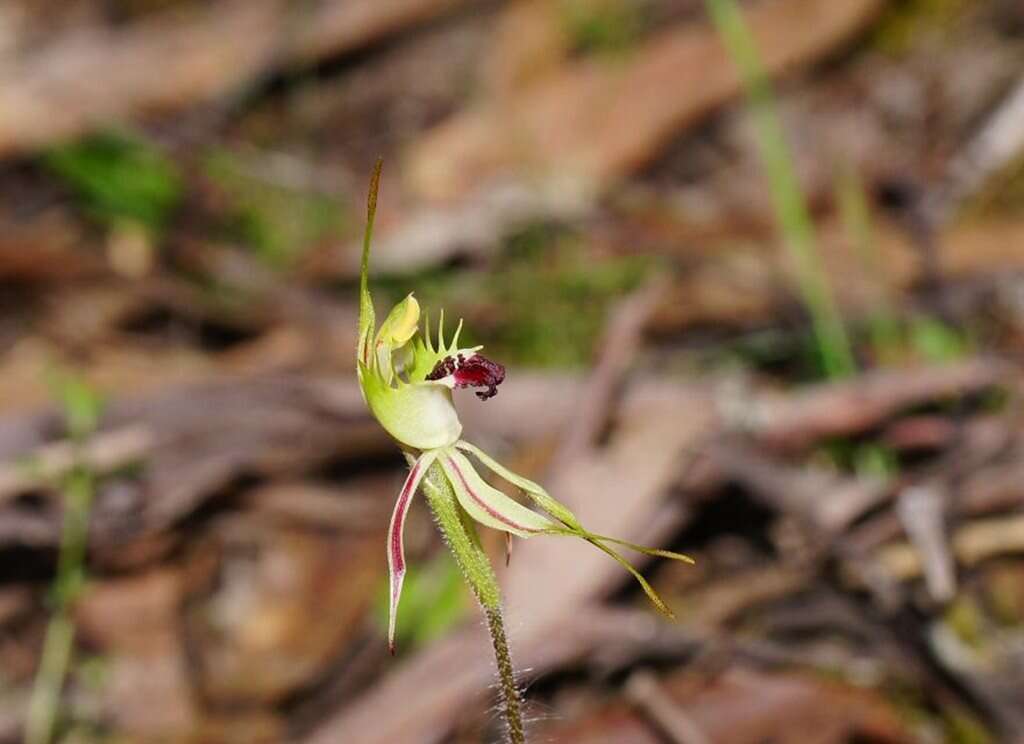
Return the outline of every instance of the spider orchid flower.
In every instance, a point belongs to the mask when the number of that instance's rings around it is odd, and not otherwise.
[[[461,320],[450,338],[445,337],[443,311],[434,332],[425,318],[421,326],[421,308],[412,293],[396,304],[376,330],[374,308],[368,288],[368,262],[379,170],[371,186],[368,224],[361,261],[359,330],[357,352],[357,375],[367,405],[380,424],[407,453],[411,466],[394,506],[387,537],[387,555],[390,573],[388,648],[394,653],[396,616],[406,569],[403,539],[404,526],[410,505],[430,468],[438,467],[456,496],[462,516],[515,537],[528,538],[539,534],[579,537],[608,554],[634,576],[653,603],[665,616],[673,614],[645,579],[611,545],[623,546],[647,555],[692,562],[690,558],[674,552],[649,548],[587,531],[574,514],[539,485],[507,469],[475,445],[461,439],[462,426],[453,403],[453,390],[471,387],[482,402],[494,396],[505,378],[505,368],[480,354],[481,347],[460,347]],[[534,511],[487,483],[477,470],[480,465],[519,489],[540,511]]]

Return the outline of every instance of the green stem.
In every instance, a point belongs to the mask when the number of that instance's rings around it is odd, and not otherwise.
[[[75,631],[75,626],[66,610],[60,610],[51,618],[47,627],[40,664],[36,676],[28,708],[25,733],[25,744],[48,744],[52,739],[59,708],[61,691],[70,661]]]
[[[525,733],[522,718],[522,701],[516,682],[503,621],[500,589],[490,561],[479,543],[474,529],[464,518],[453,490],[439,464],[434,462],[424,479],[424,493],[440,530],[466,580],[484,611],[495,654],[502,708],[506,724],[508,744],[525,744]]]
[[[507,735],[511,744],[525,744],[525,734],[522,718],[522,703],[519,689],[516,684],[513,666],[505,632],[501,608],[485,609],[488,627],[492,641],[499,678],[502,702],[506,723]]]
[[[865,276],[878,278],[868,317],[869,336],[876,360],[891,360],[898,351],[900,344],[900,330],[894,306],[886,280],[886,268],[872,234],[870,206],[860,174],[852,163],[845,163],[838,177],[836,190],[840,216],[844,231],[854,248]]]
[[[84,566],[88,532],[88,520],[94,488],[92,473],[77,465],[68,476],[63,491],[64,515],[56,578],[53,588],[54,613],[48,624],[40,663],[36,676],[27,712],[25,735],[25,744],[48,744],[52,741],[58,716],[61,693],[71,661],[75,627],[71,614],[71,608],[84,583]]]

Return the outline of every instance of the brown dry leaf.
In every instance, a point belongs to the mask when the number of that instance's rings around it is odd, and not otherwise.
[[[976,519],[955,530],[949,540],[949,546],[957,565],[968,568],[995,557],[1024,553],[1024,515],[1017,514],[987,519]],[[881,547],[875,553],[879,565],[892,579],[903,581],[920,577],[927,567],[918,545],[902,542]],[[854,583],[860,583],[859,578],[851,573],[846,577]]]
[[[370,2],[299,4],[273,0],[232,0],[223,3],[199,4],[196,9],[155,14],[121,29],[94,26],[70,29],[21,54],[0,58],[0,154],[31,150],[111,122],[129,120],[159,111],[174,110],[229,94],[281,65],[308,63],[355,48],[458,6],[465,0],[377,0]]]
[[[103,275],[107,272],[106,261],[98,252],[82,249],[83,231],[81,225],[72,219],[66,212],[50,209],[27,221],[0,211],[0,224],[4,225],[0,233],[0,280],[22,282],[82,279]]]
[[[379,533],[338,537],[313,530],[278,526],[272,520],[241,516],[219,521],[208,540],[199,544],[190,562],[190,584],[186,601],[186,630],[204,699],[216,708],[273,704],[317,679],[359,634],[365,611],[383,575],[382,561],[383,522]]]
[[[656,239],[692,264],[672,285],[654,320],[656,328],[674,334],[682,328],[700,326],[746,327],[760,323],[797,302],[794,279],[785,250],[777,242],[735,233],[705,239],[685,226],[663,233]],[[819,222],[819,242],[825,270],[838,302],[850,316],[863,315],[874,307],[882,288],[894,292],[909,291],[923,278],[920,256],[905,231],[885,220],[877,220],[872,230],[881,271],[871,275],[841,226],[831,217]],[[1024,271],[1024,252],[1018,249],[1024,239],[1024,221],[1004,218],[970,221],[955,225],[942,234],[938,247],[939,266],[943,278],[954,284],[991,276],[994,269],[999,273]],[[762,235],[766,228],[762,225],[757,232]]]
[[[759,744],[769,740],[778,744],[845,744],[853,739],[876,744],[910,744],[914,739],[902,723],[896,711],[874,692],[797,673],[767,673],[733,668],[710,681],[683,672],[668,679],[661,689],[705,742],[728,742],[732,744]],[[545,730],[543,737],[568,744],[609,744],[621,742],[656,743],[663,740],[659,730],[665,723],[651,719],[650,713],[631,712],[625,704],[615,703],[578,722]]]
[[[881,424],[887,417],[918,404],[940,399],[951,398],[1012,382],[1015,372],[1012,365],[995,358],[975,357],[962,361],[938,365],[872,370],[852,380],[814,385],[786,395],[765,395],[746,409],[743,421],[734,422],[752,433],[762,444],[779,449],[801,449],[825,437],[851,435]]]
[[[102,689],[103,707],[118,730],[129,736],[145,740],[182,738],[194,730],[201,715],[196,706],[182,638],[182,628],[179,614],[183,588],[181,572],[169,569],[160,569],[126,578],[98,581],[92,584],[76,605],[75,617],[80,639],[103,657],[107,670],[107,680]]]
[[[879,258],[881,276],[866,276],[864,261],[851,245],[841,225],[830,219],[820,225],[820,242],[826,267],[838,297],[843,304],[855,311],[868,309],[877,297],[875,290],[881,285],[905,290],[924,278],[920,252],[910,242],[907,232],[886,221],[878,221],[873,228],[873,238]],[[953,225],[937,239],[938,269],[944,279],[951,281],[965,280],[992,272],[1024,271],[1024,253],[1019,248],[1024,238],[1024,220],[1005,218],[990,218],[983,220],[970,220]]]
[[[710,26],[687,24],[655,35],[622,63],[588,59],[577,61],[508,100],[489,103],[459,115],[427,134],[412,153],[409,169],[412,190],[431,199],[450,199],[467,195],[500,175],[511,173],[580,178],[588,189],[600,191],[641,165],[681,129],[740,91],[736,69]],[[754,5],[748,16],[766,67],[773,75],[817,59],[864,27],[884,4],[881,0],[851,0],[841,3],[823,3],[812,0],[771,0]]]
[[[768,603],[795,593],[807,586],[812,576],[804,569],[772,564],[765,567],[748,568],[726,576],[716,577],[704,585],[683,593],[679,598],[680,608],[679,614],[686,617],[688,625],[711,628],[725,624],[737,615],[759,604]]]
[[[485,62],[485,80],[490,94],[500,99],[512,96],[556,69],[568,52],[569,38],[557,3],[547,0],[517,0],[508,5],[497,21],[493,42]]]
[[[48,382],[48,374],[63,364],[78,367],[89,384],[100,390],[116,390],[127,394],[158,390],[207,379],[217,372],[218,366],[214,359],[194,348],[169,346],[157,349],[120,344],[93,349],[89,359],[84,365],[75,365],[66,348],[41,337],[27,337],[18,341],[0,363],[0,410],[5,414],[20,413],[45,406],[53,401],[53,392]]]

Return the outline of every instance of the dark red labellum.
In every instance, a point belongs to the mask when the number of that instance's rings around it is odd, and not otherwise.
[[[455,387],[461,388],[472,387],[485,388],[487,389],[475,391],[475,395],[482,401],[497,395],[497,387],[505,380],[505,368],[501,364],[491,361],[479,354],[475,354],[467,358],[460,354],[455,357],[448,356],[437,363],[432,371],[426,376],[426,380],[435,381],[450,376],[454,376]]]

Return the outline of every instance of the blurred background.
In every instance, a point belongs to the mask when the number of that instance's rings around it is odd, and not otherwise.
[[[570,504],[592,529],[694,555],[696,566],[648,560],[643,569],[680,619],[660,619],[620,567],[595,550],[549,537],[517,543],[506,569],[502,535],[483,535],[507,590],[507,623],[526,694],[532,741],[577,744],[1024,742],[1024,423],[1019,414],[1024,336],[1024,6],[1017,0],[537,0],[534,0],[4,0],[0,15],[0,742],[462,744],[499,741],[492,656],[478,612],[420,503],[405,531],[409,563],[396,658],[387,655],[385,526],[405,469],[399,451],[365,410],[353,374],[358,249],[372,164],[385,158],[373,263],[378,312],[414,288],[424,308],[466,318],[466,338],[510,370],[498,397],[484,403],[457,393],[467,437]]]

